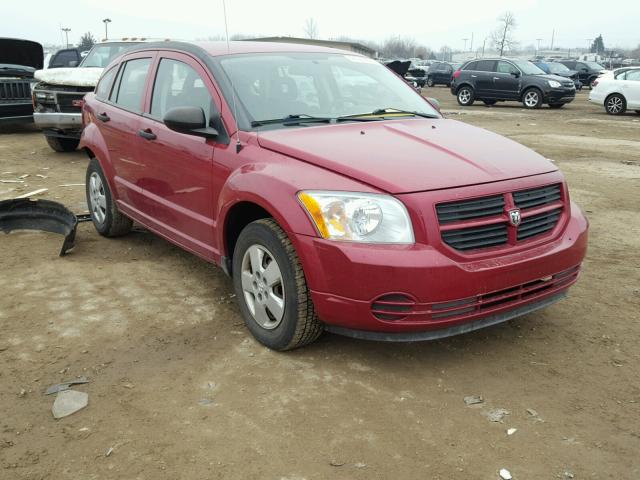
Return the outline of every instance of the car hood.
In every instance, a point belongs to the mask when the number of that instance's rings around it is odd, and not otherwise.
[[[38,80],[49,84],[60,85],[75,86],[92,87],[96,86],[103,70],[101,67],[74,67],[72,68],[58,68],[42,70],[37,70],[33,76]]]
[[[43,68],[44,55],[42,45],[36,42],[28,40],[5,38],[0,38],[0,64],[8,64],[17,65],[39,69]]]
[[[536,77],[541,78],[547,80],[553,80],[561,82],[565,80],[568,77],[564,77],[557,74],[545,74],[543,75],[536,75]]]
[[[336,172],[390,193],[396,194],[440,189],[492,182],[546,173],[557,170],[553,164],[537,153],[511,140],[486,130],[448,119],[400,119],[394,120],[294,128],[288,127],[277,130],[259,132],[258,139],[260,146]]]

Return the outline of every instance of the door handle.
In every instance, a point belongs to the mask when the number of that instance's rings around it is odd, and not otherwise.
[[[471,75],[472,78],[477,78],[477,75]]]
[[[143,138],[147,140],[154,140],[158,137],[150,130],[152,129],[146,128],[148,129],[143,129],[138,131],[138,135]]]
[[[493,77],[493,80],[500,80],[500,77]]]
[[[108,122],[110,119],[110,117],[105,112],[101,113],[97,113],[96,116],[100,121],[104,122]]]

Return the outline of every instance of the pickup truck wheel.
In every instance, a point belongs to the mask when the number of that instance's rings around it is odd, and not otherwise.
[[[299,259],[291,242],[280,226],[272,219],[262,219],[253,222],[246,226],[239,235],[233,254],[233,282],[241,313],[247,327],[256,339],[269,348],[282,351],[298,348],[316,340],[323,331],[323,327],[316,314]]]
[[[429,77],[426,82],[426,85],[429,87],[433,87],[435,84],[433,78]]]
[[[543,101],[541,92],[536,88],[530,88],[523,93],[522,102],[525,107],[529,109],[536,109],[541,108]]]
[[[114,237],[127,234],[131,229],[133,224],[132,220],[120,213],[113,199],[106,179],[97,159],[92,158],[89,163],[86,174],[86,193],[87,203],[91,216],[92,221],[99,234],[108,237]]]
[[[606,98],[605,103],[605,108],[607,113],[611,115],[621,115],[625,113],[627,107],[625,98],[619,94],[613,94]]]
[[[59,152],[68,152],[75,151],[79,144],[79,139],[54,137],[50,136],[45,136],[46,140],[48,144],[54,151]]]
[[[457,95],[457,99],[458,103],[462,106],[470,106],[474,103],[475,97],[474,91],[472,87],[468,86],[463,86],[458,90]]]

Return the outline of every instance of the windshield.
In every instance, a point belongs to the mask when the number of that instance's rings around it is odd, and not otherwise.
[[[541,69],[532,63],[528,61],[514,60],[510,60],[526,75],[536,75],[545,74],[545,72]]]
[[[284,118],[288,116],[305,116],[333,118],[370,113],[384,108],[414,112],[439,117],[438,113],[416,92],[387,68],[372,59],[354,55],[315,53],[270,53],[266,54],[248,54],[221,57],[218,64],[232,81],[238,107],[244,110],[250,122]]]
[[[599,64],[596,62],[582,62],[585,63],[590,69],[595,70],[604,70],[604,67]]]
[[[548,63],[547,65],[550,72],[550,73],[557,74],[564,73],[570,71],[565,65],[558,63]]]
[[[81,67],[98,67],[105,68],[111,61],[114,58],[126,49],[136,45],[136,42],[125,42],[121,43],[111,42],[94,46],[80,64]]]

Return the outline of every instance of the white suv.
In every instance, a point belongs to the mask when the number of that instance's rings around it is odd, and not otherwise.
[[[628,109],[640,114],[640,67],[625,67],[613,71],[609,74],[599,77],[593,84],[593,88],[590,93],[589,97],[589,101],[604,106],[607,113],[614,115],[620,115],[625,113]]]

